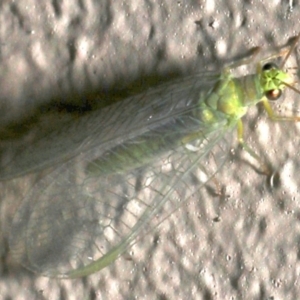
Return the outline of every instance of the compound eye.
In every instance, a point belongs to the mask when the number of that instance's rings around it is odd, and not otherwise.
[[[275,89],[265,92],[265,95],[269,101],[275,101],[281,97],[282,93],[283,92],[279,89]]]
[[[273,69],[278,69],[278,66],[274,63],[266,63],[262,68],[263,71],[267,71]]]

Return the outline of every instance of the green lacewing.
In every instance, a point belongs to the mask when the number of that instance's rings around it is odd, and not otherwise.
[[[26,149],[20,149],[10,162],[0,168],[0,176],[2,180],[49,168],[54,169],[39,180],[22,202],[14,217],[9,242],[12,256],[29,270],[51,277],[72,278],[90,275],[109,265],[144,235],[155,228],[182,204],[191,197],[216,174],[226,160],[230,145],[229,139],[233,129],[238,129],[238,140],[255,159],[261,160],[243,140],[243,130],[241,118],[247,113],[248,108],[262,102],[270,118],[276,121],[300,121],[299,117],[285,117],[274,115],[268,101],[278,99],[285,88],[295,89],[292,76],[283,67],[297,45],[300,34],[290,46],[258,63],[255,73],[235,78],[230,71],[238,66],[252,64],[252,60],[247,59],[227,66],[220,72],[204,72],[165,84],[101,109],[39,140]],[[268,61],[274,58],[283,58],[279,67]]]

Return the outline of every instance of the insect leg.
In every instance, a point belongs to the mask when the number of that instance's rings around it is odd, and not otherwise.
[[[270,165],[269,167],[265,162],[264,163],[261,159],[251,148],[244,140],[243,135],[244,130],[243,128],[243,124],[241,120],[240,118],[237,123],[237,129],[238,141],[240,145],[243,149],[244,150],[259,163],[261,170],[262,173],[268,176],[272,176],[274,172],[273,171]]]
[[[281,121],[296,122],[300,122],[300,116],[280,116],[275,114],[268,100],[267,99],[263,99],[262,102],[267,113],[269,118],[274,121]]]

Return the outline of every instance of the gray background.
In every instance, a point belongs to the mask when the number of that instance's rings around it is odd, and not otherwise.
[[[55,124],[78,117],[84,111],[101,107],[107,99],[119,98],[160,81],[209,69],[216,69],[243,56],[256,46],[271,50],[286,44],[289,39],[299,33],[300,6],[298,1],[147,1],[140,0],[119,1],[91,0],[46,1],[1,1],[0,18],[0,121],[1,147],[11,146],[15,143],[29,144],[33,136]],[[250,166],[251,158],[246,154],[235,150],[217,179],[226,189],[226,197],[214,197],[204,189],[167,220],[158,231],[145,237],[111,266],[85,279],[63,280],[49,279],[32,274],[13,262],[8,252],[6,240],[12,215],[16,206],[38,175],[33,175],[0,183],[1,207],[1,226],[0,299],[219,299],[297,299],[299,294],[300,251],[299,168],[299,125],[273,123],[265,119],[265,115],[260,108],[253,108],[246,119],[246,137],[249,144],[281,171],[281,185],[270,191],[264,176],[260,175]],[[294,93],[286,93],[285,100],[273,106],[282,113],[297,112],[299,96]],[[219,215],[220,222],[213,221]],[[292,66],[298,66],[294,59]]]

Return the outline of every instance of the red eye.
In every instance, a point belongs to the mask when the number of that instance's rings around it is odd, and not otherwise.
[[[275,101],[275,100],[279,99],[282,94],[282,91],[279,89],[275,89],[265,92],[265,97],[266,95],[267,99],[271,101]]]

